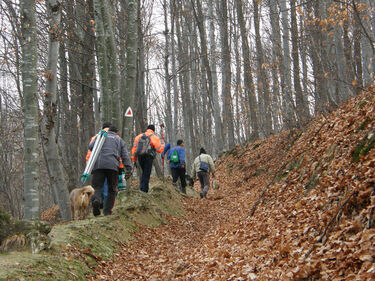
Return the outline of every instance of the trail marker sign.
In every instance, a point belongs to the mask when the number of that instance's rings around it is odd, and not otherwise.
[[[129,106],[125,112],[125,116],[128,117],[133,117],[133,112],[130,106]]]

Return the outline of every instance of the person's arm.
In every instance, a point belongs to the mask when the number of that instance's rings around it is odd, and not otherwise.
[[[171,160],[170,159],[172,152],[173,149],[169,149],[167,155],[167,160]]]
[[[196,172],[195,165],[196,167],[195,162],[195,160],[194,160],[192,165],[191,174],[191,178],[194,180],[196,176]]]
[[[91,152],[93,148],[95,143],[96,143],[97,138],[95,138],[89,145],[89,149]]]
[[[135,155],[137,147],[138,142],[141,135],[138,135],[134,140],[133,146],[131,152],[131,158],[132,162],[136,162],[137,158]]]
[[[213,175],[215,174],[215,166],[212,158],[209,154],[208,157],[208,159],[210,167],[210,170]]]
[[[162,153],[161,154],[161,155],[164,159],[166,153],[170,150],[171,146],[169,142],[165,147]]]
[[[129,174],[131,174],[133,166],[132,167],[132,162],[130,158],[126,147],[126,143],[121,139],[121,155],[122,163],[125,167],[127,176]]]

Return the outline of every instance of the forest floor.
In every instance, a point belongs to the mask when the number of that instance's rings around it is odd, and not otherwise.
[[[117,251],[113,261],[106,261],[93,268],[97,275],[87,275],[88,280],[375,280],[375,231],[373,220],[375,202],[375,88],[350,100],[332,113],[315,118],[304,131],[283,132],[265,139],[238,146],[225,154],[216,163],[216,189],[210,189],[207,200],[190,197],[182,199],[186,210],[182,218],[167,216],[168,223],[155,228],[139,225],[140,231],[134,233],[134,240]],[[197,182],[194,189],[199,190]]]

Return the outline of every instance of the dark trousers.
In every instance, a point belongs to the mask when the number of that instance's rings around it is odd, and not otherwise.
[[[94,196],[93,194],[92,201],[98,200],[101,205],[103,202],[102,189],[106,178],[107,179],[108,189],[108,193],[107,198],[104,203],[103,211],[104,215],[108,215],[112,213],[112,209],[115,201],[117,190],[118,175],[118,171],[111,170],[105,169],[100,169],[93,171],[92,185],[95,191]]]
[[[209,189],[210,183],[210,177],[208,172],[200,171],[198,173],[198,177],[201,187],[201,192],[203,197],[206,197],[207,194]]]
[[[172,180],[172,182],[175,184],[177,182],[178,178],[180,178],[181,184],[181,191],[186,194],[186,182],[185,177],[186,169],[184,168],[171,168]]]
[[[142,175],[140,181],[140,190],[147,193],[149,190],[149,182],[151,174],[153,161],[153,157],[151,156],[144,156],[142,157],[138,157],[138,162],[142,170]]]

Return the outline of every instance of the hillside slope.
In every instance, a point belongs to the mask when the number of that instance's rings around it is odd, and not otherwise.
[[[186,198],[184,203],[187,211],[184,220],[169,217],[169,223],[156,229],[144,228],[138,232],[134,241],[116,254],[117,259],[96,268],[97,275],[90,280],[193,280],[375,280],[375,229],[373,225],[373,210],[375,206],[374,178],[375,166],[375,97],[373,88],[369,92],[359,95],[328,116],[322,116],[311,122],[306,132],[286,132],[232,149],[217,161],[216,183],[220,188],[209,191],[208,200]]]

